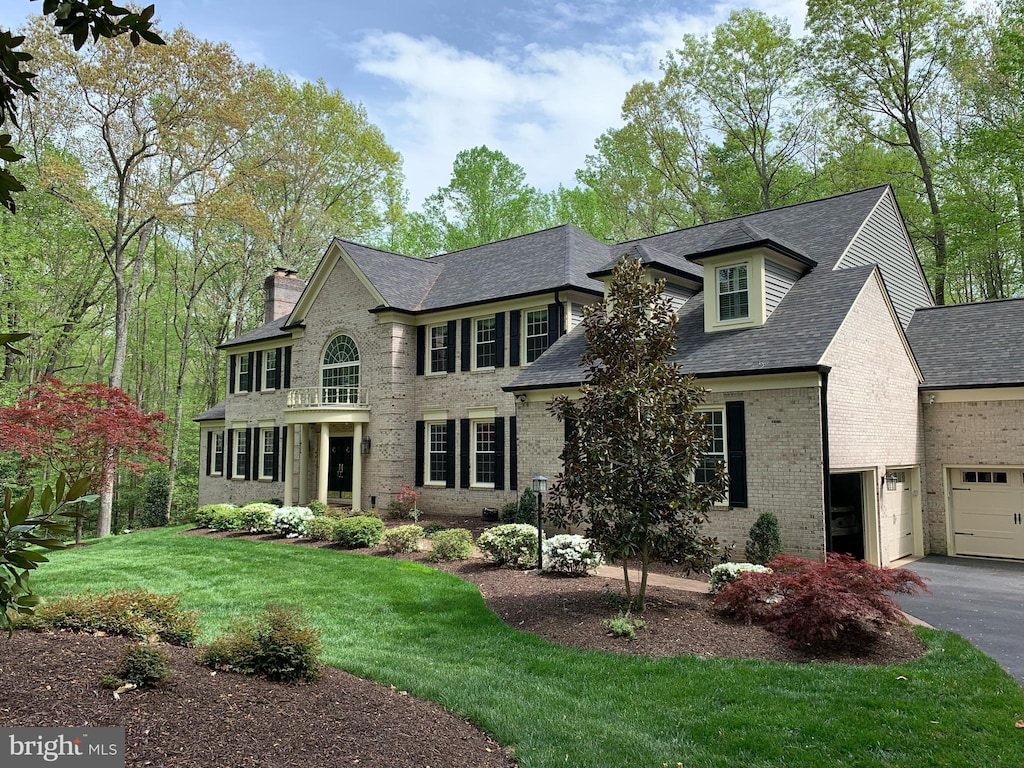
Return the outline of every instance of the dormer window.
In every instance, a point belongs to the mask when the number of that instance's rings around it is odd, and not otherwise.
[[[750,303],[748,285],[748,264],[740,264],[717,268],[719,322],[724,322],[749,319],[750,314]]]

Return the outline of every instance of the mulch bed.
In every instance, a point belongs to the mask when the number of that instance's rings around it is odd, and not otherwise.
[[[324,768],[343,765],[384,766],[516,766],[513,756],[473,726],[433,704],[327,667],[320,682],[295,687],[227,673],[214,673],[196,663],[191,649],[169,648],[174,676],[162,690],[128,692],[118,702],[98,681],[113,668],[127,642],[123,639],[56,633],[16,632],[11,640],[0,636],[0,721],[6,726],[125,726],[129,766],[188,766],[192,768],[282,767]],[[644,626],[633,640],[611,636],[604,623],[623,608],[621,580],[550,576],[498,568],[481,560],[434,565],[478,585],[487,604],[510,625],[564,645],[657,657],[685,654],[792,662],[895,663],[918,658],[925,650],[909,627],[896,627],[873,643],[833,648],[826,654],[811,654],[787,646],[766,630],[729,621],[712,611],[708,595],[650,586]],[[447,524],[480,531],[479,520],[446,520]],[[305,544],[269,536],[250,537]],[[403,557],[427,562],[424,554]]]

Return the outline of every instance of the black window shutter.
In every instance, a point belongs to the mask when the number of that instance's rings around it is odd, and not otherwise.
[[[286,482],[290,481],[287,464],[287,450],[289,435],[289,426],[285,425],[281,430],[281,440],[280,445],[278,477]]]
[[[257,351],[255,359],[255,391],[260,391],[262,388],[263,361],[264,357],[263,351]]]
[[[255,352],[250,351],[248,354],[249,371],[248,380],[247,391],[253,391],[255,361]]]
[[[517,437],[517,420],[514,415],[509,418],[509,440],[508,444],[509,462],[509,477],[508,488],[513,491],[518,490],[518,460]]]
[[[284,348],[284,357],[283,370],[284,376],[283,385],[286,389],[291,387],[291,369],[292,347],[288,346]]]
[[[501,368],[505,366],[505,312],[495,314],[495,359],[494,368]]]
[[[505,487],[505,422],[504,417],[496,417],[494,421],[495,441],[495,453],[494,460],[495,464],[494,477],[494,488],[502,491]]]
[[[417,420],[415,424],[415,485],[419,487],[424,485],[425,481],[425,443],[426,439],[425,430],[425,422],[422,420]]]
[[[456,423],[454,419],[449,419],[446,423],[446,488],[455,488],[455,458],[456,454],[455,447],[455,437]]]
[[[228,428],[225,449],[225,455],[224,459],[225,473],[226,478],[231,479],[233,471],[235,455],[234,436],[235,430]]]
[[[563,436],[564,442],[568,443],[575,435],[576,431],[576,426],[575,419],[569,418],[565,418],[563,422]]]
[[[214,437],[213,429],[207,433],[207,444],[206,467],[206,475],[209,476],[211,475],[213,463],[212,460]]]
[[[420,376],[425,374],[426,349],[427,326],[417,326],[416,331],[416,375]]]
[[[245,479],[258,479],[260,475],[259,466],[259,456],[260,452],[257,447],[257,443],[260,435],[260,428],[247,428],[247,452],[246,472]]]
[[[271,478],[274,482],[280,479],[279,469],[281,440],[281,429],[276,426],[273,429],[273,443],[274,447],[273,460],[273,466]]]
[[[557,303],[548,304],[548,345],[549,347],[555,343],[561,334],[560,311],[561,305]]]
[[[228,375],[229,381],[229,394],[235,394],[236,374],[236,356],[232,354],[233,355],[229,355]]]
[[[465,488],[470,487],[470,448],[471,444],[470,435],[470,419],[460,419],[460,487]]]
[[[744,401],[731,401],[725,403],[726,434],[727,450],[727,464],[729,475],[729,488],[728,495],[729,505],[735,507],[746,507],[748,503],[745,433]]]
[[[515,367],[520,365],[520,352],[521,310],[511,310],[509,313],[509,366]]]
[[[472,327],[471,319],[463,318],[461,325],[461,370],[466,371],[470,370],[471,364],[471,345],[472,341],[471,337]]]
[[[457,324],[455,319],[447,322],[447,353],[446,368],[447,372],[456,372],[456,354],[455,350],[456,338],[456,330]]]

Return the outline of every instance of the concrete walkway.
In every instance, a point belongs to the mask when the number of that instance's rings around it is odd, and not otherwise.
[[[648,573],[648,586],[657,586],[686,591],[708,593],[710,584],[702,581],[650,573]],[[605,565],[597,569],[596,575],[604,578],[622,580],[623,576],[623,571],[621,567]],[[630,582],[638,584],[642,575],[639,570],[629,569]]]
[[[1021,638],[1024,633],[1024,563],[931,555],[903,565],[924,578],[932,593],[918,596],[896,596],[902,610],[911,612],[936,627],[960,634],[992,658],[1024,685],[1024,643]]]

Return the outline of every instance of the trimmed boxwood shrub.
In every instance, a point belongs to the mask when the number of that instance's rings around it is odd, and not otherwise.
[[[382,542],[385,550],[391,554],[415,552],[419,551],[424,533],[424,529],[420,525],[411,524],[399,526],[386,530],[383,535]]]
[[[330,541],[333,539],[336,526],[340,518],[323,515],[318,515],[306,521],[303,527],[305,537],[317,541]]]
[[[359,515],[351,517],[336,519],[333,534],[331,540],[346,549],[352,549],[374,547],[379,544],[384,533],[384,523],[380,518],[366,515]]]
[[[254,533],[270,533],[274,531],[272,520],[272,514],[276,507],[270,503],[260,502],[251,502],[240,509],[239,514],[241,529]]]
[[[477,540],[477,546],[499,565],[521,568],[537,567],[537,549],[538,531],[535,526],[521,523],[514,523],[495,526],[484,531]]]
[[[428,557],[433,561],[446,561],[465,560],[472,556],[474,547],[472,535],[468,529],[459,528],[438,531],[431,537],[432,549]]]
[[[219,512],[238,508],[231,504],[211,504],[200,507],[193,516],[193,521],[196,527],[211,527],[214,516]]]

